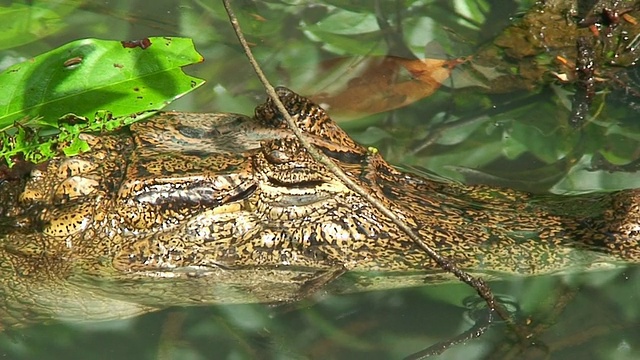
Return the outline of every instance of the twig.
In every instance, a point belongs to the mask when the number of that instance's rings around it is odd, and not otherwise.
[[[222,0],[231,24],[242,47],[251,65],[265,88],[267,93],[284,118],[288,126],[311,156],[315,160],[324,165],[351,190],[361,196],[379,211],[387,217],[422,249],[434,261],[444,270],[453,274],[461,281],[473,287],[486,302],[490,311],[495,312],[508,324],[513,324],[513,320],[505,309],[497,303],[489,287],[482,279],[474,277],[459,268],[453,263],[439,254],[429,246],[407,225],[393,212],[372,195],[361,187],[351,179],[328,157],[316,150],[298,127],[279,98],[275,90],[266,77],[254,57],[228,0]]]
[[[451,347],[482,336],[492,323],[492,314],[488,313],[483,319],[478,321],[472,328],[453,338],[433,345],[428,348],[405,357],[404,360],[420,360],[439,355]]]

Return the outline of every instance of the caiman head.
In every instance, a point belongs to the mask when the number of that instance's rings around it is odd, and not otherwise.
[[[159,179],[156,175],[151,188],[148,181],[140,181],[140,176],[126,175],[116,201],[128,205],[115,208],[124,226],[116,241],[121,244],[113,260],[117,269],[140,271],[159,271],[186,267],[204,269],[219,267],[227,269],[253,267],[279,267],[283,266],[325,269],[340,266],[348,268],[362,267],[366,260],[369,267],[377,267],[373,251],[385,239],[403,239],[399,231],[387,222],[384,217],[338,180],[334,174],[312,158],[287,126],[272,102],[257,106],[254,119],[238,119],[233,131],[206,131],[214,145],[197,154],[208,159],[221,158],[207,173],[198,186],[194,189],[194,177],[188,178],[189,185],[178,185],[175,180],[176,171],[166,172],[172,177],[162,191],[157,191]],[[381,159],[356,143],[328,117],[323,109],[285,88],[278,88],[277,92],[304,135],[314,147],[327,155],[351,176],[366,186],[371,172],[385,165]],[[138,146],[132,157],[135,164],[140,150]],[[391,260],[406,265],[408,260]],[[133,127],[136,134],[143,129]],[[226,146],[232,143],[239,145],[235,147]],[[203,132],[189,131],[199,135]]]
[[[56,318],[78,319],[122,317],[170,305],[231,302],[279,301],[297,299],[302,288],[336,269],[371,267],[375,243],[398,236],[387,226],[382,217],[340,182],[330,171],[312,159],[269,102],[257,108],[255,118],[234,114],[164,113],[117,133],[83,135],[93,150],[72,158],[58,157],[34,169],[27,178],[0,181],[1,216],[0,243],[0,322],[7,324]],[[277,91],[309,141],[352,175],[365,178],[370,168],[370,153],[353,141],[318,106],[282,87]]]

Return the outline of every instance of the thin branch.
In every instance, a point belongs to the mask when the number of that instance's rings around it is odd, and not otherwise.
[[[404,360],[420,360],[439,355],[453,346],[460,344],[479,337],[483,335],[492,323],[492,314],[489,312],[483,319],[478,321],[472,328],[453,338],[433,345],[428,348],[405,357]]]
[[[285,119],[288,126],[311,156],[315,160],[324,165],[350,189],[362,197],[387,217],[422,249],[433,260],[444,270],[453,274],[461,281],[473,287],[477,292],[487,303],[489,309],[496,312],[506,323],[513,324],[513,321],[507,311],[495,301],[493,294],[488,286],[482,279],[474,277],[459,268],[453,263],[439,254],[429,246],[407,225],[393,212],[372,195],[361,187],[344,173],[332,160],[317,150],[306,138],[286,109],[284,105],[280,100],[274,88],[267,79],[253,55],[230,4],[229,0],[223,0],[230,22],[247,57],[267,93]]]

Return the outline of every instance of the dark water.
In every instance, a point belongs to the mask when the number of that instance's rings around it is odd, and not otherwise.
[[[341,123],[360,141],[377,147],[390,161],[408,167],[419,167],[452,178],[518,187],[527,190],[560,192],[609,191],[640,186],[632,165],[639,153],[640,127],[634,98],[613,85],[601,87],[592,104],[592,121],[579,132],[568,125],[573,85],[542,78],[528,83],[529,87],[490,94],[478,86],[468,67],[460,66],[437,93],[400,110]],[[473,326],[464,300],[474,296],[474,291],[462,283],[410,289],[328,297],[290,309],[257,305],[243,305],[172,309],[131,319],[104,323],[35,325],[0,335],[0,355],[12,359],[254,359],[397,359],[454,336]],[[318,88],[320,66],[337,57],[356,57],[355,63],[374,56],[399,55],[408,50],[419,57],[453,58],[475,54],[521,16],[531,3],[497,1],[429,1],[409,3],[381,2],[379,12],[396,31],[401,23],[403,34],[384,37],[379,31],[371,2],[328,1],[323,4],[237,1],[236,10],[257,56],[271,80],[303,93]],[[519,341],[510,329],[498,324],[480,338],[451,348],[438,358],[451,359],[542,358],[565,359],[632,359],[640,357],[640,271],[635,265],[622,269],[590,274],[511,279],[490,284],[495,292],[514,304],[531,337]],[[204,87],[171,105],[177,110],[238,112],[249,114],[265,96],[239,47],[219,3],[209,1],[64,1],[30,2],[34,8],[50,9],[45,36],[37,36],[33,42],[0,51],[1,60],[32,56],[77,38],[94,37],[122,40],[161,35],[192,37],[207,61],[186,70],[209,81]],[[597,168],[595,160],[602,158],[620,167]],[[32,25],[46,22],[37,15]]]

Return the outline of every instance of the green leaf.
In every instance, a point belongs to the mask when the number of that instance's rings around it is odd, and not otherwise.
[[[329,32],[319,31],[309,31],[305,33],[314,41],[318,41],[324,44],[323,48],[328,51],[338,54],[365,55],[369,56],[382,55],[386,55],[386,46],[383,42],[375,41],[376,35],[375,33],[367,33],[350,36],[345,36]]]
[[[54,135],[49,131],[44,135],[45,131],[26,124],[32,124],[38,120],[21,121],[13,131],[14,135],[10,135],[5,131],[0,133],[0,157],[9,167],[13,167],[13,157],[23,153],[24,160],[35,163],[46,161],[56,155],[59,151],[63,151],[66,156],[73,156],[90,150],[88,143],[80,137],[81,133],[112,131],[149,117],[156,112],[150,112],[140,113],[122,117],[114,118],[110,112],[104,111],[98,111],[92,119],[83,118],[70,113],[59,119],[58,129]]]
[[[377,34],[381,31],[373,13],[358,13],[337,9],[333,13],[314,24],[306,26],[302,28],[306,35],[314,41],[319,41],[323,43],[326,50],[339,54],[380,55],[385,55],[387,48],[385,44],[380,42]]]
[[[14,122],[26,117],[42,117],[42,123],[55,127],[59,117],[71,112],[82,117],[92,118],[97,110],[110,110],[114,118],[151,110],[157,110],[201,85],[205,81],[184,74],[181,67],[203,61],[202,56],[195,50],[191,39],[181,38],[155,37],[149,38],[151,45],[145,48],[125,46],[122,42],[92,39],[74,41],[20,64],[16,64],[0,74],[0,130],[5,130],[13,126]]]
[[[381,31],[375,16],[373,13],[358,13],[342,10],[336,10],[335,12],[317,23],[305,29],[312,32],[319,31],[329,33],[344,35],[351,35],[374,32]]]

